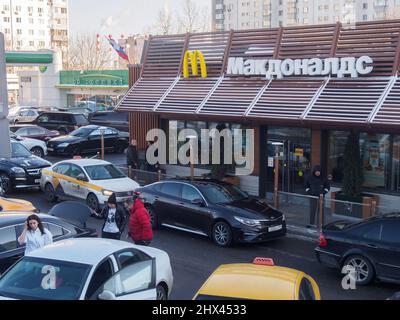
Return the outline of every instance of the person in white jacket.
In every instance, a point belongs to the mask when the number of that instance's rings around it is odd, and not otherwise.
[[[21,246],[26,244],[25,255],[35,250],[43,247],[53,243],[53,237],[51,233],[48,229],[44,228],[41,219],[36,215],[30,215],[27,219],[24,230],[18,239],[18,241]]]

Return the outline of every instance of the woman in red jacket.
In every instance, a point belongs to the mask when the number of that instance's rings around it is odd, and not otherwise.
[[[149,214],[143,203],[140,199],[136,199],[134,203],[130,217],[129,228],[130,235],[136,245],[141,245],[148,246],[153,239],[153,233]]]

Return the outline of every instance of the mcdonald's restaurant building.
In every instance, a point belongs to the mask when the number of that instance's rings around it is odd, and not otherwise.
[[[304,179],[314,165],[321,165],[325,174],[331,178],[333,190],[338,190],[342,187],[344,162],[344,149],[351,130],[356,130],[359,134],[364,180],[364,192],[380,195],[381,203],[398,208],[400,189],[400,79],[398,75],[400,67],[400,20],[359,23],[350,27],[339,24],[310,26],[150,37],[142,68],[132,67],[130,71],[131,88],[118,106],[118,111],[130,111],[131,135],[138,140],[140,150],[146,148],[145,136],[149,129],[174,127],[198,130],[215,127],[223,122],[230,129],[255,129],[255,169],[253,175],[240,177],[242,188],[252,194],[262,197],[272,193],[274,177],[273,159],[276,147],[280,148],[281,167],[280,178],[280,191],[304,194]],[[169,174],[189,174],[188,168],[169,165],[166,169]]]

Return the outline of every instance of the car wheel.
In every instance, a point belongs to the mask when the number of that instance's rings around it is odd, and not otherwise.
[[[31,153],[36,156],[42,158],[44,157],[44,150],[42,148],[38,147],[35,147],[31,149]]]
[[[59,131],[60,135],[67,135],[68,133],[67,129],[63,128],[61,128],[57,131]]]
[[[11,192],[12,190],[12,184],[10,179],[8,175],[4,173],[0,174],[0,181],[1,187],[4,193],[6,194]]]
[[[98,212],[100,208],[99,206],[99,202],[97,196],[91,193],[92,194],[89,194],[86,201],[88,206],[93,210],[97,212]]]
[[[215,244],[221,247],[229,247],[232,243],[232,231],[230,225],[225,222],[221,221],[222,222],[218,222],[213,226],[212,233],[212,238]]]
[[[153,230],[154,230],[158,229],[159,225],[158,222],[158,218],[156,213],[153,207],[149,206],[148,205],[147,210],[149,214],[151,225]]]
[[[115,153],[120,154],[121,154],[125,151],[124,147],[120,144],[116,146],[115,149]]]
[[[347,266],[355,270],[356,284],[356,285],[360,285],[364,286],[369,284],[373,281],[374,277],[374,269],[370,261],[366,258],[362,256],[358,255],[355,255],[347,257],[343,265],[344,267]]]
[[[81,154],[81,153],[78,147],[73,147],[71,150],[70,155],[71,157],[80,156]]]
[[[52,203],[57,201],[57,198],[55,190],[51,183],[47,183],[45,186],[45,196],[47,201]]]
[[[158,300],[163,301],[168,300],[168,296],[165,288],[163,285],[159,285],[156,287],[157,299]]]

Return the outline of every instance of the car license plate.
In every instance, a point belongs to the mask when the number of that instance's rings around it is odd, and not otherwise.
[[[52,148],[48,148],[46,149],[50,152],[53,152],[55,150]]]
[[[283,226],[281,225],[277,226],[271,227],[267,230],[270,232],[275,232],[283,229]]]
[[[40,184],[41,180],[42,179],[35,179],[35,184]]]

